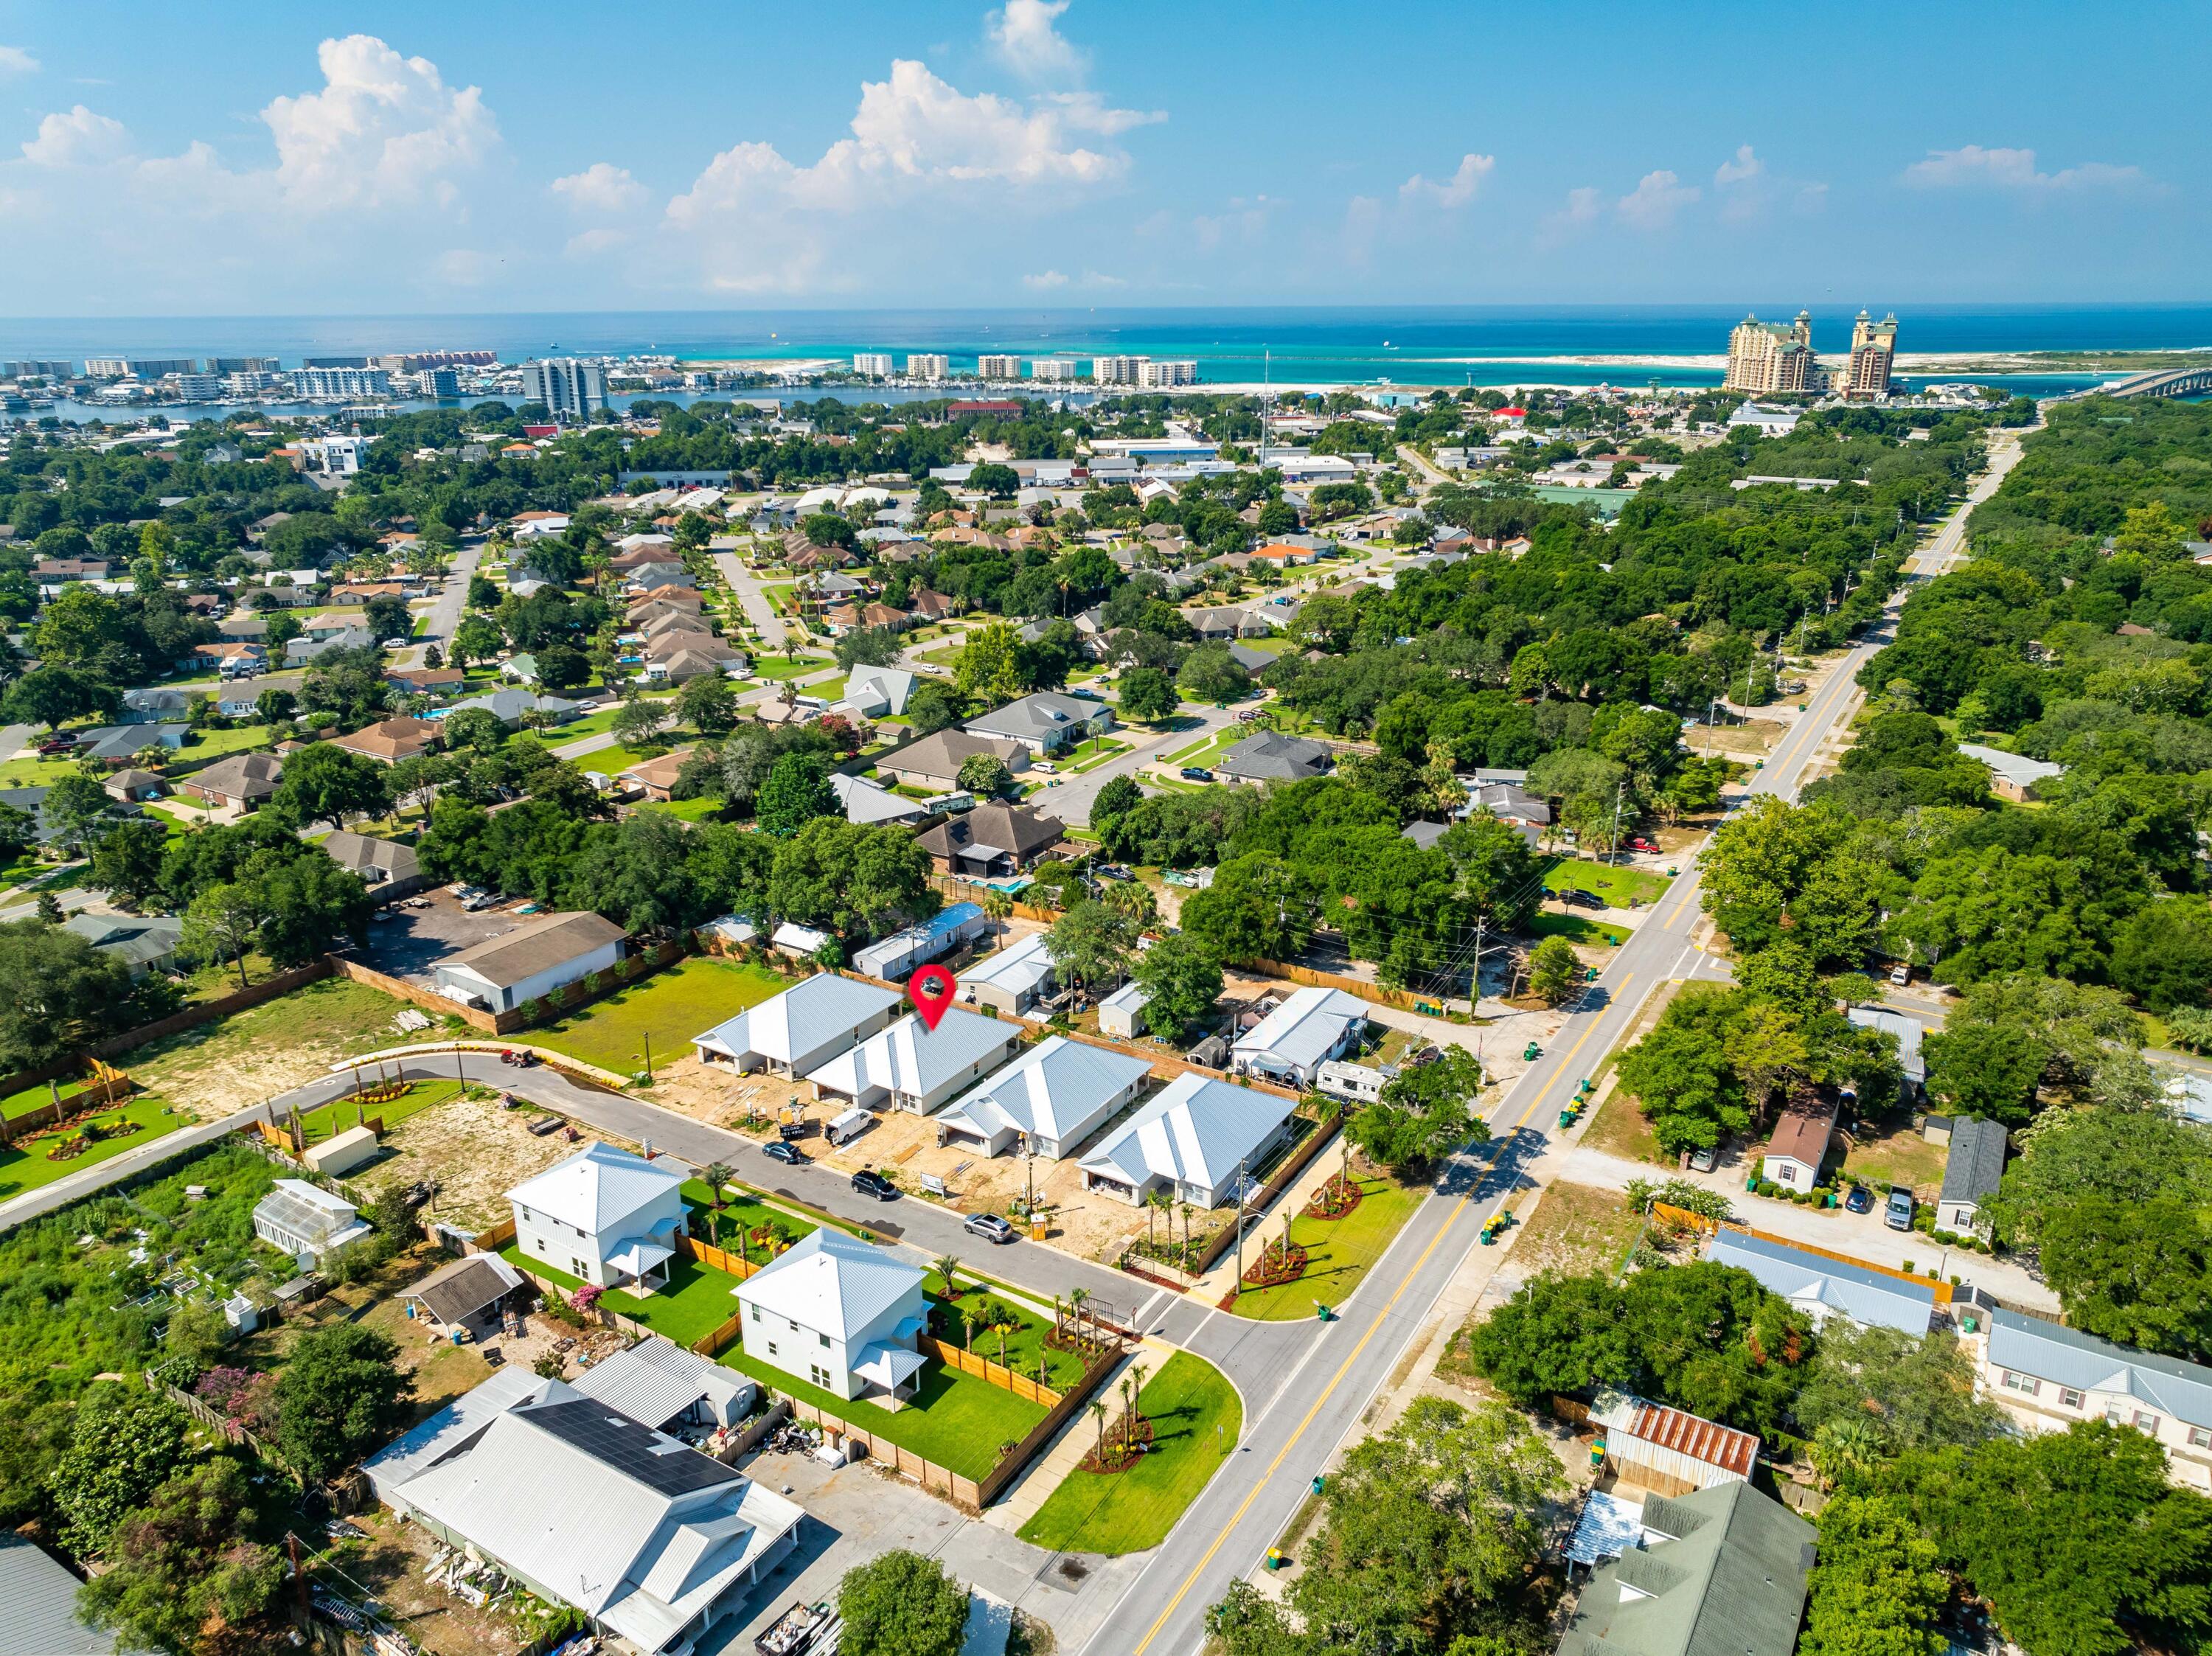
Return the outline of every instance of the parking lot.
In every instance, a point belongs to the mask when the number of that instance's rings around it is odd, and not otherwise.
[[[364,964],[397,978],[428,981],[432,967],[445,956],[514,930],[529,918],[512,913],[512,905],[468,913],[447,890],[440,888],[380,912],[393,917],[372,922],[368,944],[362,955]],[[426,904],[420,907],[408,906],[417,900]]]

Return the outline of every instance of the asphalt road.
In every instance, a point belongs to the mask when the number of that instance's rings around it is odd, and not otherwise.
[[[429,610],[425,628],[408,650],[400,653],[409,667],[422,666],[424,654],[429,644],[437,643],[442,656],[449,655],[452,638],[464,614],[468,585],[483,556],[483,543],[479,539],[464,543],[452,561],[449,576]]]
[[[710,555],[717,567],[737,596],[750,621],[760,634],[765,648],[771,651],[781,648],[786,636],[785,622],[766,597],[761,582],[745,568],[740,557],[735,553],[720,552]]]

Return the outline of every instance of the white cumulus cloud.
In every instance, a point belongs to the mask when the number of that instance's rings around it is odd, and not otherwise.
[[[1495,156],[1470,153],[1464,155],[1454,174],[1439,183],[1417,173],[1399,187],[1401,202],[1409,205],[1425,203],[1444,208],[1458,208],[1471,201],[1495,167]]]
[[[121,160],[130,153],[129,134],[122,121],[94,112],[81,103],[66,112],[50,113],[41,120],[36,136],[21,145],[21,154],[31,165],[45,168],[64,168],[103,164]]]
[[[1676,173],[1661,168],[1644,175],[1635,190],[1615,203],[1615,210],[1624,221],[1642,230],[1659,230],[1669,226],[1680,210],[1699,199],[1700,192],[1696,186],[1682,185]]]
[[[1066,275],[1057,270],[1048,270],[1042,272],[1025,275],[1022,279],[1024,287],[1033,291],[1048,291],[1066,287],[1070,280]]]
[[[1902,181],[1917,188],[1980,187],[2025,191],[2057,191],[2126,188],[2146,181],[2140,167],[2092,161],[2049,173],[2039,170],[2033,149],[1994,147],[1970,144],[1952,149],[1930,151],[1927,157],[1905,167]]]
[[[404,58],[380,39],[358,34],[322,42],[317,55],[326,84],[319,91],[274,100],[261,113],[275,140],[279,158],[276,179],[292,203],[318,209],[410,203],[427,191],[450,201],[454,191],[453,174],[478,167],[500,143],[497,127],[477,88],[448,88],[434,64],[420,57]]]
[[[1759,177],[1765,171],[1764,164],[1756,155],[1753,146],[1747,143],[1739,147],[1731,159],[1723,162],[1717,168],[1714,177],[1715,185],[1723,187],[1742,184]]]
[[[644,203],[649,193],[628,169],[602,161],[579,173],[555,179],[550,187],[573,208],[587,213],[616,214],[629,211]]]
[[[41,66],[39,59],[27,49],[17,46],[0,45],[0,74],[27,74],[38,72]]]
[[[1009,0],[1004,9],[990,15],[986,32],[1000,60],[1024,78],[1036,82],[1071,77],[1083,71],[1086,56],[1058,32],[1055,24],[1068,9],[1069,0]]]

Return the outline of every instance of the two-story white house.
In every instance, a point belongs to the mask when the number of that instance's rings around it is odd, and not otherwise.
[[[896,1409],[924,1362],[915,1341],[927,1326],[922,1271],[883,1249],[826,1226],[816,1230],[738,1286],[744,1350],[751,1357],[848,1400],[872,1393],[888,1408]]]
[[[2057,1323],[2000,1308],[1990,1313],[1980,1388],[2027,1430],[2063,1431],[2080,1421],[2100,1419],[2141,1432],[2159,1442],[2166,1452],[2170,1477],[2177,1483],[2212,1494],[2212,1368],[2122,1347]]]
[[[507,1192],[515,1223],[517,1248],[526,1256],[592,1284],[645,1294],[667,1284],[667,1265],[685,1220],[681,1190],[684,1174],[674,1162],[653,1161],[602,1142],[596,1142]]]

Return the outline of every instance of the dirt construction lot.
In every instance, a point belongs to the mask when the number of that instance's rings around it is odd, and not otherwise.
[[[495,1098],[481,1099],[458,1098],[406,1119],[383,1142],[390,1155],[348,1180],[373,1195],[393,1186],[434,1179],[441,1187],[426,1216],[468,1232],[492,1227],[512,1216],[504,1192],[576,1149],[558,1131],[542,1137],[529,1133],[526,1124],[545,1119],[536,1111],[501,1109]]]
[[[144,1089],[207,1115],[223,1115],[321,1078],[345,1059],[411,1038],[393,1023],[405,1005],[374,989],[336,978],[323,980],[214,1022],[147,1044],[116,1060]]]

